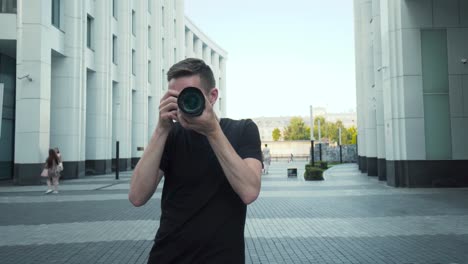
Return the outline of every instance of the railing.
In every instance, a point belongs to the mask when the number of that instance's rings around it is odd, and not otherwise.
[[[0,13],[12,13],[16,14],[17,12],[17,0],[0,0]]]
[[[272,155],[271,158],[271,160],[275,162],[280,161],[289,161],[291,160],[291,156],[289,155]],[[308,155],[294,155],[293,157],[293,161],[309,161],[310,156]]]

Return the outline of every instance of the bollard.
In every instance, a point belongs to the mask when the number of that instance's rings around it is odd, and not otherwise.
[[[116,161],[115,178],[117,180],[119,180],[119,169],[120,165],[119,154],[119,141],[116,141]]]

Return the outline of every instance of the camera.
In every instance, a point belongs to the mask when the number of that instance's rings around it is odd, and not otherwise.
[[[179,95],[177,99],[177,103],[180,110],[185,114],[189,116],[200,116],[203,112],[205,108],[205,97],[201,90],[197,88],[193,87],[185,87]]]

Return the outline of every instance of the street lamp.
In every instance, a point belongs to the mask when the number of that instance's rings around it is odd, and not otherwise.
[[[311,162],[312,166],[315,166],[314,153],[314,130],[313,132],[314,125],[313,112],[313,108],[311,104],[310,107],[310,124],[311,122],[310,131],[311,149]]]
[[[321,137],[322,139],[321,134],[321,122],[319,118],[318,120],[318,135],[319,139],[318,137],[319,143],[319,158],[321,162],[322,160],[322,150]]]
[[[340,159],[340,163],[343,163],[342,158],[342,142],[341,137],[342,133],[342,129],[343,128],[339,127],[339,147]]]

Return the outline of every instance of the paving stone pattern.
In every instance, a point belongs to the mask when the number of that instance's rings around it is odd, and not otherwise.
[[[325,181],[311,182],[303,181],[304,162],[274,162],[270,168],[270,174],[263,176],[261,194],[258,200],[249,206],[245,230],[246,244],[246,263],[337,263],[454,264],[468,264],[468,189],[398,189],[389,187],[384,183],[360,173],[354,164],[338,165],[327,171]],[[59,195],[44,195],[45,186],[12,186],[4,183],[0,184],[0,264],[63,263],[146,263],[148,254],[159,223],[161,186],[147,205],[135,209],[127,200],[130,172],[121,173],[120,180],[115,180],[112,174],[62,181]],[[298,168],[298,178],[287,178],[287,168]]]

